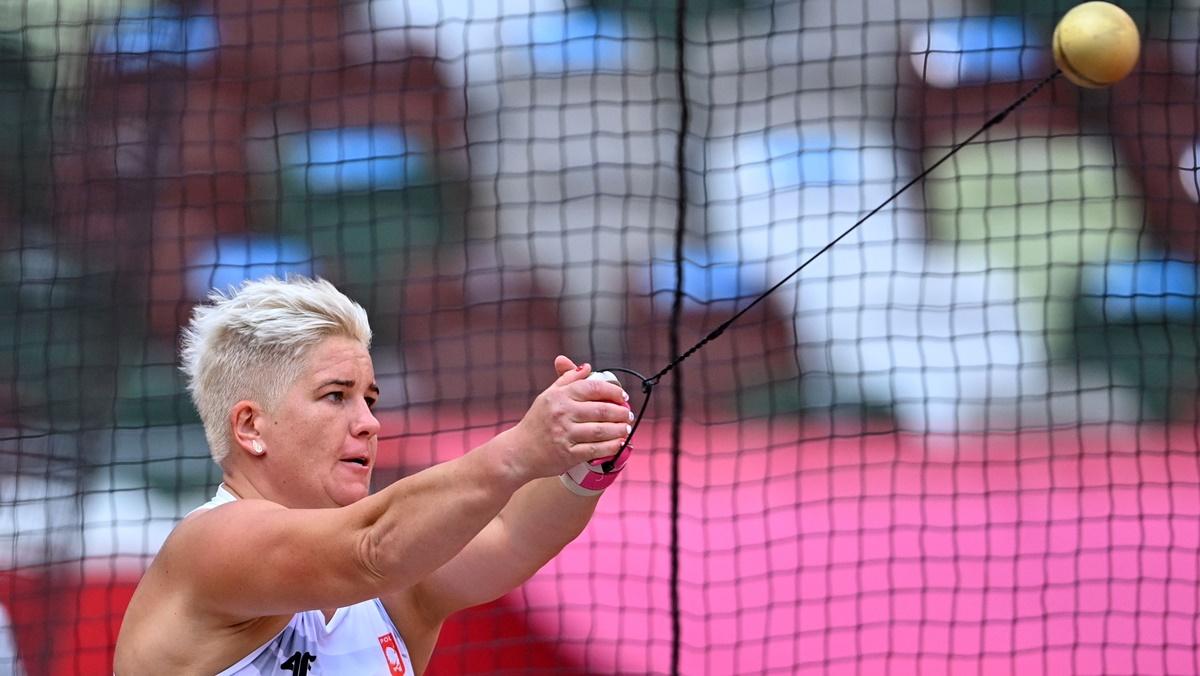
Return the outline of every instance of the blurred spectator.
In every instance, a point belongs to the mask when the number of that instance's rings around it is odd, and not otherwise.
[[[562,351],[564,342],[557,295],[541,287],[528,269],[503,264],[494,242],[484,242],[456,251],[444,251],[435,259],[416,262],[406,278],[400,319],[404,383],[395,389],[405,401],[409,414],[420,410],[418,406],[454,402],[470,412],[471,420],[487,425],[493,416],[502,421],[522,412],[530,394],[538,392],[537,370],[531,367],[542,353]]]
[[[922,222],[909,194],[873,217],[772,294],[768,302],[792,319],[806,405],[817,407],[843,405],[894,406],[908,427],[941,427],[949,423],[939,415],[928,421],[922,406],[943,406],[934,391],[926,391],[925,351],[921,349],[920,336],[936,336],[942,323],[921,315],[921,305],[935,288],[922,292],[920,281],[925,265]],[[731,142],[710,141],[706,158],[707,217],[713,246],[741,260],[743,293],[768,288],[789,275],[873,208],[891,196],[908,174],[909,161],[896,151],[887,129],[863,124],[809,125],[741,136]]]
[[[1190,261],[1172,260],[1161,252],[1145,251],[1134,261],[1109,260],[1085,266],[1081,281],[1081,296],[1075,310],[1077,349],[1082,360],[1110,372],[1114,387],[1134,392],[1140,397],[1139,420],[1193,420],[1198,416],[1196,392],[1200,382],[1200,335],[1197,324],[1200,295],[1197,266]]]
[[[959,266],[1011,271],[1015,277],[1011,286],[988,285],[986,301],[1016,322],[1008,327],[1020,341],[1010,359],[989,359],[997,365],[980,372],[992,385],[985,400],[989,406],[1019,405],[1014,420],[1025,426],[1136,419],[1138,406],[1119,391],[1111,391],[1107,368],[1078,370],[1073,362],[1074,300],[1078,293],[1081,271],[1086,265],[1133,260],[1137,255],[1142,203],[1128,175],[1112,164],[1113,150],[1108,136],[1081,133],[1069,136],[1059,132],[1052,138],[992,136],[985,145],[968,146],[926,182],[932,235],[951,249]],[[990,323],[979,328],[989,334],[1005,329]],[[943,153],[933,147],[925,155],[928,163]]]
[[[145,271],[153,243],[165,235],[156,232],[153,215],[167,176],[174,172],[172,144],[178,136],[176,129],[185,81],[213,61],[218,43],[217,26],[210,15],[188,13],[174,2],[121,4],[118,14],[90,24],[90,40],[82,52],[87,56],[78,114],[72,115],[56,135],[55,161],[55,226],[65,245],[86,253],[87,264],[94,270],[119,270],[126,274]]]
[[[442,151],[461,146],[461,122],[430,58],[407,50],[374,48],[370,32],[362,32],[336,1],[297,3],[269,0],[246,3],[243,2],[124,4],[116,20],[95,24],[88,71],[88,116],[81,120],[78,144],[63,143],[58,153],[57,180],[67,198],[58,202],[60,232],[99,262],[108,257],[123,275],[149,275],[149,321],[159,335],[171,338],[191,301],[183,280],[184,272],[217,237],[275,228],[306,241],[326,263],[326,274],[351,276],[399,270],[397,241],[421,244],[443,225],[454,229],[455,189],[436,182],[451,172]],[[420,199],[400,198],[383,173],[396,139],[408,144],[406,156],[423,158],[427,184]],[[369,269],[351,258],[334,267],[348,241],[354,250],[377,244],[379,253]],[[311,176],[302,176],[298,188],[279,161],[310,163]],[[397,293],[385,297],[376,291],[373,310],[393,312]],[[346,227],[328,221],[335,202]],[[379,322],[384,343],[394,322]],[[349,185],[365,169],[372,180]],[[335,175],[348,179],[337,186],[327,177]],[[303,139],[298,153],[288,142]],[[305,217],[323,213],[316,223]]]
[[[57,100],[51,110],[54,114],[69,113],[81,92],[89,47],[97,25],[112,19],[123,10],[135,10],[147,6],[151,0],[22,0],[0,4],[0,35],[21,41],[21,54],[29,67],[32,85],[37,90],[53,94]]]
[[[1128,163],[1146,197],[1148,228],[1173,257],[1200,262],[1200,204],[1196,197],[1196,145],[1200,135],[1200,93],[1195,72],[1179,72],[1174,69],[1175,61],[1167,43],[1150,41],[1145,44],[1140,62],[1131,75],[1102,96],[1093,97],[1091,111],[1098,123],[1107,125],[1116,139],[1123,161]]]
[[[465,1],[430,4],[375,0],[367,8],[371,25],[385,36],[421,34],[436,42],[438,52],[453,60],[448,78],[463,78],[469,100],[469,164],[472,174],[470,238],[496,243],[505,269],[534,272],[535,286],[560,298],[559,311],[568,343],[564,348],[597,363],[618,360],[625,350],[624,323],[627,265],[670,256],[676,215],[675,147],[679,114],[674,83],[651,28],[635,18],[574,3],[544,0],[492,5]],[[503,294],[519,293],[521,286],[500,289]],[[485,267],[465,274],[489,274]]]
[[[324,275],[340,281],[341,287],[363,302],[375,317],[376,345],[392,345],[398,338],[397,308],[402,301],[400,286],[416,259],[422,259],[439,244],[461,239],[452,214],[459,207],[440,181],[436,157],[423,138],[405,133],[401,127],[385,125],[317,129],[277,135],[271,142],[250,146],[279,164],[263,168],[270,178],[256,192],[262,196],[276,191],[276,231],[310,248]]]
[[[707,139],[761,131],[794,123],[815,123],[830,120],[846,123],[862,120],[879,126],[892,123],[896,109],[897,87],[902,85],[903,62],[909,51],[908,39],[912,26],[938,19],[954,19],[983,12],[987,4],[981,0],[936,0],[914,4],[889,0],[860,0],[855,2],[755,1],[747,1],[744,10],[732,14],[712,13],[691,27],[684,56],[689,77],[693,124]]]
[[[1136,406],[1102,389],[1103,373],[1077,373],[1070,361],[1072,299],[1076,296],[1082,264],[1134,258],[1140,205],[1130,181],[1111,165],[1112,149],[1102,137],[1059,131],[1047,140],[1049,116],[1034,110],[1011,124],[1027,137],[1013,138],[1013,127],[1000,127],[985,142],[968,146],[925,182],[931,242],[927,243],[915,193],[909,193],[874,216],[808,267],[771,300],[793,315],[806,403],[821,406],[855,402],[892,406],[902,428],[923,431],[991,430],[1091,419],[1118,419],[1136,415]],[[796,124],[794,133],[783,125],[761,134],[743,134],[728,145],[710,140],[706,159],[709,226],[723,248],[736,250],[745,271],[765,270],[765,281],[781,279],[890,195],[914,173],[914,159],[897,150],[886,126],[847,122]],[[1018,20],[971,19],[932,21],[912,38],[917,75],[926,86],[984,92],[978,125],[1014,99],[984,94],[999,83],[1018,83],[1042,75],[1049,64],[1036,38]],[[952,89],[944,96],[953,108],[950,126],[937,126],[937,117],[915,115],[927,165],[940,158],[953,141],[976,129],[973,102]]]

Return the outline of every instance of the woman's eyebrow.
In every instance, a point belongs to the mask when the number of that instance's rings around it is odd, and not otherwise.
[[[316,389],[318,390],[331,385],[335,385],[348,388],[352,388],[356,385],[356,380],[334,379],[330,379],[319,384]],[[380,395],[380,390],[376,383],[372,382],[367,387],[368,390],[376,395]]]

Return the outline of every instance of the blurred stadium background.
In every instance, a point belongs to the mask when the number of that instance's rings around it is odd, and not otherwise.
[[[389,481],[461,452],[514,421],[549,378],[554,354],[653,373],[1054,69],[1046,48],[1054,22],[1074,2],[1021,0],[662,0],[6,0],[0,17],[0,674],[106,674],[124,606],[142,570],[179,517],[204,500],[218,479],[176,365],[177,329],[207,290],[265,274],[316,273],[334,280],[372,313],[385,428],[377,481]],[[1122,1],[1144,33],[1143,59],[1133,75],[1108,91],[1084,91],[1057,80],[664,379],[635,444],[641,451],[584,536],[524,588],[448,623],[430,673],[631,673],[964,672],[1195,673],[1200,670],[1200,439],[1197,432],[1200,4],[1193,0]]]

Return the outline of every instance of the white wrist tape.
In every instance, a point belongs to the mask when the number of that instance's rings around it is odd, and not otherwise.
[[[609,472],[603,472],[602,465],[606,462],[615,458],[611,456],[598,459],[576,465],[560,476],[562,483],[571,491],[582,496],[592,496],[599,495],[606,488],[614,482],[624,467],[632,453],[632,447],[626,446],[624,450],[616,457],[613,469]]]

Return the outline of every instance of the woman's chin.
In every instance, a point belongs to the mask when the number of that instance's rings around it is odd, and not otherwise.
[[[336,485],[332,487],[331,496],[339,506],[346,506],[364,498],[369,494],[371,471],[367,468],[360,469],[356,466],[349,472],[353,476],[347,476],[341,471],[335,472]]]

